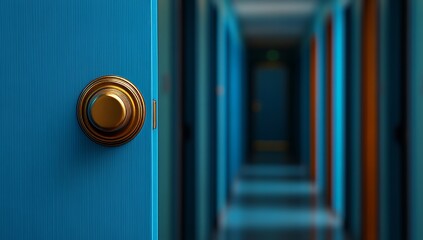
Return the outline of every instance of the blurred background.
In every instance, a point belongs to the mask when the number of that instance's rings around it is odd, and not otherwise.
[[[423,169],[423,46],[423,0],[158,0],[159,8],[159,239],[195,239],[265,240],[272,239],[346,239],[382,240],[423,239],[423,175],[418,171]]]

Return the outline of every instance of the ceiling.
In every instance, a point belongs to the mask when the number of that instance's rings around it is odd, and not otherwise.
[[[317,8],[319,0],[232,0],[236,14],[237,14],[240,22],[242,31],[248,42],[268,43],[277,43],[280,45],[296,43],[306,32],[312,20],[312,18]]]

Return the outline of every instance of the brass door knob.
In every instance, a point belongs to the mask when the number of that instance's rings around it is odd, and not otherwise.
[[[136,87],[130,82],[123,78],[115,76],[105,76],[97,79],[88,84],[81,94],[79,98],[77,110],[78,121],[82,129],[87,136],[94,141],[100,144],[108,146],[116,146],[124,144],[132,140],[140,131],[144,122],[146,112],[144,100],[142,95]]]
[[[109,88],[102,90],[97,93],[90,99],[88,107],[88,116],[91,123],[94,126],[98,129],[107,132],[111,132],[119,130],[127,124],[130,118],[131,113],[131,109],[130,100],[123,94],[114,89]]]

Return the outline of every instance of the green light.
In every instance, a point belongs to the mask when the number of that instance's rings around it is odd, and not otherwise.
[[[276,50],[269,50],[267,53],[267,59],[270,61],[274,61],[279,60],[280,55],[278,54],[280,53]]]

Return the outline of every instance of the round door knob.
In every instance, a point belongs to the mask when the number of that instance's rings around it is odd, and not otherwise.
[[[117,92],[112,89],[105,89],[94,95],[90,100],[88,112],[91,123],[98,129],[104,131],[110,132],[118,130],[125,126],[130,118],[131,110],[130,100],[126,98],[126,96]]]
[[[123,78],[115,76],[104,76],[93,81],[84,89],[80,96],[78,103],[78,121],[85,134],[94,141],[100,144],[110,146],[116,146],[121,145],[130,141],[138,134],[142,127],[145,117],[145,106],[143,97],[137,88],[127,80]]]

